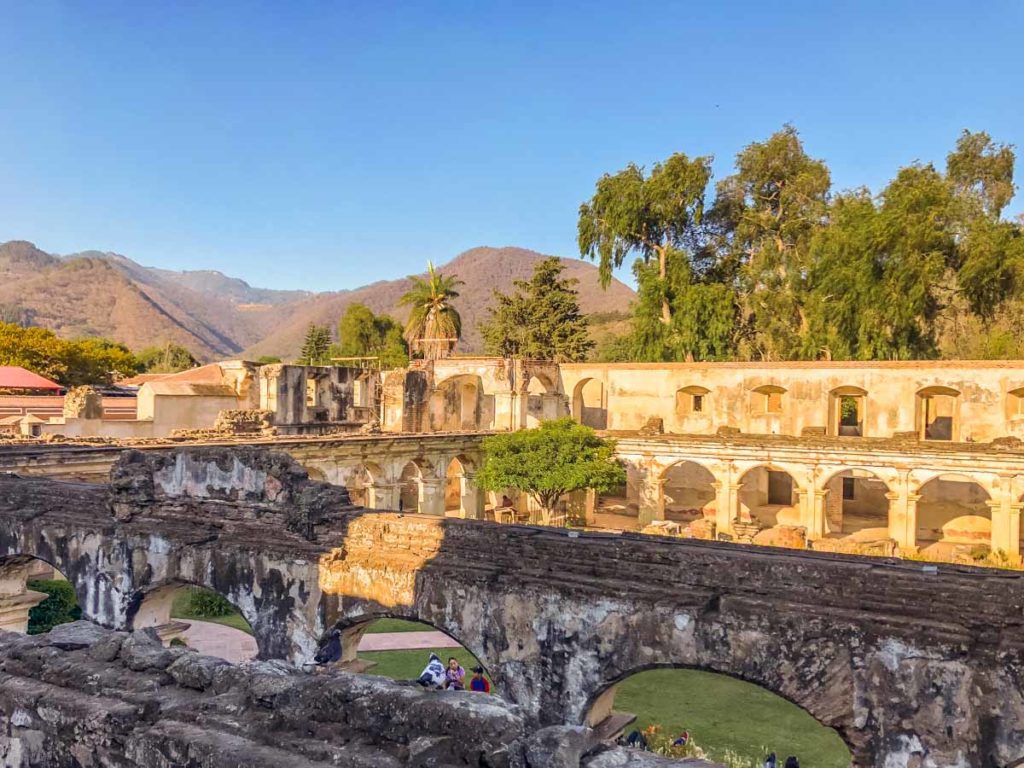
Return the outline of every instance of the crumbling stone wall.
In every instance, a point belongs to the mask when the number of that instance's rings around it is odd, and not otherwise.
[[[331,488],[304,478],[281,457],[259,452],[204,449],[143,459],[127,456],[109,488],[0,477],[0,557],[20,554],[41,557],[61,569],[74,583],[87,618],[125,628],[146,591],[174,581],[200,584],[225,594],[252,624],[262,657],[307,661],[325,630],[337,625],[350,637],[371,618],[396,616],[429,622],[459,640],[487,666],[499,694],[517,705],[530,726],[581,723],[597,698],[631,673],[656,666],[697,667],[746,679],[797,703],[847,740],[858,766],[1008,766],[1024,757],[1024,693],[1023,574],[642,536],[595,534],[346,509],[314,504],[302,533],[288,528],[286,507],[298,508],[307,493],[330,499]]]
[[[102,395],[91,386],[80,386],[69,389],[65,396],[63,404],[63,414],[65,418],[102,419],[104,414]]]
[[[87,622],[75,622],[34,637],[0,632],[0,763],[11,768],[106,765],[148,768],[213,768],[244,765],[248,768],[308,768],[345,765],[354,768],[426,768],[430,766],[490,766],[494,768],[575,768],[600,757],[602,766],[620,750],[605,751],[586,731],[558,728],[533,734],[517,709],[497,697],[465,692],[433,692],[381,678],[334,671],[312,675],[262,661],[238,666],[186,649],[164,649],[153,630],[127,634],[106,630]]]

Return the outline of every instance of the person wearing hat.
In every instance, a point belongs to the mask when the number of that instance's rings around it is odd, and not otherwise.
[[[490,691],[490,683],[484,676],[484,671],[481,666],[477,666],[472,669],[473,675],[470,682],[470,691],[489,693]]]

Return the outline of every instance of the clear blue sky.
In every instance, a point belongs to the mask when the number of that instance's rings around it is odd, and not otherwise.
[[[648,164],[677,151],[715,155],[716,176],[727,175],[737,150],[792,121],[812,154],[828,161],[838,189],[866,184],[877,191],[901,165],[917,160],[942,162],[962,128],[983,129],[1024,153],[1024,2],[633,2],[401,3],[253,2],[67,2],[0,0],[0,239],[29,239],[48,251],[114,250],[149,265],[171,268],[216,268],[266,287],[337,289],[421,271],[427,258],[442,261],[473,245],[516,245],[574,257],[576,212],[600,175],[633,161]],[[1011,212],[1024,211],[1024,194],[1017,194]]]

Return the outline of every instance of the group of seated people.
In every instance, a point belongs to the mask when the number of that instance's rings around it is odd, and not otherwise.
[[[456,657],[449,657],[447,666],[443,665],[440,658],[432,652],[426,668],[418,679],[419,684],[426,688],[438,690],[466,690],[465,680],[466,672]],[[469,683],[469,690],[477,692],[490,693],[490,683],[484,675],[483,667],[477,666],[472,669],[473,675]]]

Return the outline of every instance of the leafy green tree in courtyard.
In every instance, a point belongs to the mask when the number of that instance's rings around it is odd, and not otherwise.
[[[329,360],[329,353],[331,345],[331,335],[328,327],[310,323],[306,332],[299,356],[298,363],[304,365],[326,365]]]
[[[411,307],[410,315],[405,327],[404,335],[413,356],[429,359],[437,359],[448,356],[461,336],[461,317],[451,302],[459,296],[457,288],[464,283],[454,276],[445,276],[436,271],[432,263],[428,262],[428,273],[426,278],[411,276],[412,286],[401,298],[398,304]]]
[[[376,315],[364,304],[356,303],[348,306],[339,323],[339,342],[332,350],[335,357],[377,357],[382,368],[386,369],[403,367],[408,364],[408,347],[404,338],[402,326],[389,315]]]
[[[564,267],[559,258],[551,257],[538,262],[530,281],[514,281],[516,291],[510,295],[494,291],[495,306],[489,308],[490,318],[480,326],[488,354],[527,359],[544,359],[562,362],[584,361],[595,344],[590,338],[588,318],[580,312],[577,294],[574,287],[579,281],[562,277]]]
[[[600,437],[591,429],[576,423],[570,417],[545,422],[536,428],[494,435],[483,440],[483,465],[477,476],[479,485],[486,490],[497,491],[512,489],[528,494],[541,506],[546,520],[550,518],[562,497],[572,491],[590,489],[602,492],[623,484],[626,478],[624,468],[613,458],[615,442]]]
[[[187,348],[172,342],[168,342],[162,345],[150,347],[144,349],[137,354],[145,372],[152,373],[174,373],[187,370],[198,365],[198,361]]]

